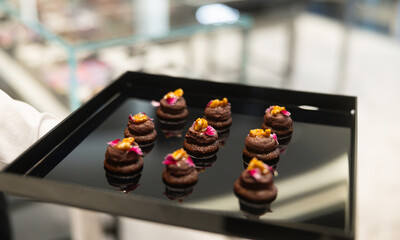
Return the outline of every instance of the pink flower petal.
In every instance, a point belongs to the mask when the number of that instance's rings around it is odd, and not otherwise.
[[[138,154],[139,155],[143,155],[143,153],[140,147],[136,146],[133,147],[129,149],[130,152],[134,152]]]
[[[173,105],[175,102],[176,104],[177,98],[173,97],[175,98],[167,98],[166,100],[168,104]]]
[[[166,165],[171,164],[176,165],[177,163],[177,161],[176,161],[164,160],[166,161],[161,162]]]
[[[254,178],[258,180],[259,179],[261,178],[261,174],[259,169],[257,168],[253,169],[248,171],[250,175]]]
[[[275,140],[279,145],[279,143],[277,137],[278,136],[274,133],[271,134],[271,135]]]
[[[189,157],[185,160],[188,162],[189,166],[195,166],[195,165],[192,160],[190,156],[187,156]]]
[[[207,107],[209,107],[213,101],[214,100],[210,100],[207,105]]]
[[[290,116],[291,114],[289,111],[285,110],[284,110],[280,112],[286,116]]]
[[[117,143],[118,145],[118,142],[122,140],[119,139],[116,139],[107,143],[108,145],[115,146]]]
[[[172,164],[176,165],[177,163],[177,161],[173,158],[171,154],[170,154],[166,156],[164,161],[162,163],[166,165],[168,164]]]
[[[206,135],[210,136],[214,136],[216,133],[215,129],[211,126],[209,126],[211,125],[207,126],[207,128],[205,132]]]
[[[131,114],[129,116],[129,120],[133,122],[135,122],[135,121]]]
[[[153,107],[159,107],[160,106],[160,102],[153,100],[152,99],[151,104]]]

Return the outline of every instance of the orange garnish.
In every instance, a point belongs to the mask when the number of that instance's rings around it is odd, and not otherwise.
[[[130,137],[122,139],[122,141],[118,142],[115,146],[117,149],[126,151],[130,149],[133,146],[131,146],[133,143],[135,139],[133,138],[135,137]]]
[[[137,113],[139,114],[136,114],[133,116],[132,117],[135,123],[139,123],[147,121],[149,118],[146,114],[142,113]]]
[[[175,151],[171,154],[173,158],[177,161],[183,160],[188,158],[188,155],[186,151],[182,148],[180,149],[179,149]]]
[[[167,93],[164,97],[164,99],[173,98],[178,98],[183,96],[183,91],[180,87],[179,89],[176,89],[173,93],[172,91]]]
[[[271,113],[272,115],[276,115],[281,112],[286,110],[285,107],[275,106],[273,106],[272,110],[271,108]]]
[[[223,107],[227,105],[228,103],[228,102],[227,98],[223,98],[223,100],[216,99],[211,101],[209,105],[212,108],[219,107]]]
[[[174,94],[178,97],[182,97],[184,92],[183,91],[180,87],[178,90],[177,88],[174,92]]]
[[[271,133],[271,129],[264,129],[266,130],[260,129],[252,129],[254,130],[250,130],[249,135],[252,137],[269,137]]]
[[[208,121],[203,118],[198,118],[194,123],[194,129],[195,131],[199,131],[203,132],[206,131],[206,130],[208,126]]]
[[[269,170],[266,164],[265,164],[261,161],[256,158],[253,158],[248,165],[247,170],[252,170],[256,168],[258,168],[259,169],[261,173],[265,174],[269,172]]]

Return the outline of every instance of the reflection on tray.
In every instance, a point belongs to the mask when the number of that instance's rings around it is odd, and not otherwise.
[[[164,122],[159,120],[160,127],[166,138],[175,137],[182,137],[182,133],[184,129],[185,123],[186,125],[186,120],[181,123],[172,123]]]
[[[182,203],[184,198],[189,196],[193,191],[194,187],[182,188],[174,188],[170,186],[166,185],[165,186],[165,190],[164,195],[171,200],[177,200]]]
[[[141,146],[139,145],[142,151],[142,157],[144,157],[150,153],[153,149],[155,144],[153,142],[152,144],[144,146]]]
[[[214,166],[213,165],[213,163],[215,163],[217,159],[217,155],[212,156],[207,158],[198,158],[192,157],[192,159],[197,169],[198,168],[203,169]],[[204,172],[203,170],[202,172]]]
[[[226,130],[221,132],[222,131],[218,131],[218,140],[219,146],[220,148],[224,147],[229,137],[230,133],[230,129],[229,128],[227,129]]]
[[[106,171],[106,178],[109,185],[114,187],[119,191],[123,192],[124,193],[128,193],[134,190],[140,185],[139,182],[142,175],[140,171],[135,175],[128,177],[121,175],[116,175],[112,173]]]

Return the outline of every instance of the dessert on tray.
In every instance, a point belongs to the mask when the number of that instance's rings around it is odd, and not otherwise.
[[[198,159],[208,159],[214,157],[218,150],[219,145],[218,141],[218,134],[216,130],[212,126],[208,125],[208,121],[203,118],[198,118],[188,130],[185,136],[184,144],[184,148],[191,157]]]
[[[157,115],[160,122],[170,124],[177,124],[184,123],[188,116],[188,112],[185,100],[183,96],[183,89],[178,89],[173,92],[168,93],[160,100],[158,109],[157,110]]]
[[[113,175],[109,175],[106,170],[106,178],[109,185],[114,187],[115,188],[119,191],[124,193],[128,193],[134,190],[140,185],[139,182],[142,174],[140,172],[135,175],[135,177],[131,178],[121,178],[114,174]]]
[[[278,142],[275,134],[271,133],[271,129],[262,130],[264,129],[254,129],[250,131],[245,140],[245,146],[243,150],[243,159],[247,164],[251,159],[256,158],[271,166],[275,166],[278,163],[280,154],[278,147]]]
[[[158,107],[156,112],[160,126],[164,134],[167,138],[172,137],[182,137],[182,132],[184,127],[188,116],[188,112],[185,100],[183,96],[183,89],[178,89],[173,92],[168,93],[158,102],[154,101],[152,102],[153,106]]]
[[[166,196],[171,199],[181,198],[190,194],[193,190],[193,186],[197,183],[198,179],[198,173],[195,169],[195,166],[190,157],[183,148],[181,148],[170,154],[168,154],[163,162],[165,164],[165,168],[162,174],[162,179],[166,187]]]
[[[277,189],[274,184],[273,175],[276,173],[274,169],[261,161],[260,161],[255,158],[253,158],[250,162],[247,168],[241,174],[239,178],[235,181],[234,186],[234,193],[239,199],[240,208],[243,212],[255,215],[261,215],[269,211],[270,211],[270,204],[276,199],[277,195]]]
[[[108,143],[108,147],[105,154],[104,167],[106,173],[112,176],[119,178],[134,178],[142,172],[143,166],[142,151],[138,144],[135,142],[133,137],[121,139],[117,139],[113,141]]]
[[[265,129],[271,129],[272,133],[275,133],[280,144],[283,145],[287,145],[290,141],[292,136],[293,130],[293,124],[290,112],[285,109],[285,107],[277,106],[271,106],[265,110],[265,114],[263,119],[262,128]]]
[[[143,112],[133,115],[129,115],[129,119],[127,125],[127,126],[124,132],[124,137],[134,137],[136,143],[137,142],[141,148],[153,144],[157,136],[157,133],[155,129],[155,126],[151,118],[150,118],[144,113]]]
[[[208,122],[208,124],[212,126],[214,128],[219,132],[227,131],[231,125],[232,123],[231,110],[231,106],[227,98],[223,98],[222,100],[217,99],[213,100],[210,101],[205,109],[204,113],[204,117]]]

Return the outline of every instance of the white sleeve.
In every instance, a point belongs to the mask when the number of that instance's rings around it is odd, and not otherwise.
[[[26,103],[14,100],[1,90],[0,91],[0,170],[13,161],[20,154],[56,125],[59,121],[51,115],[46,113],[41,113]]]

